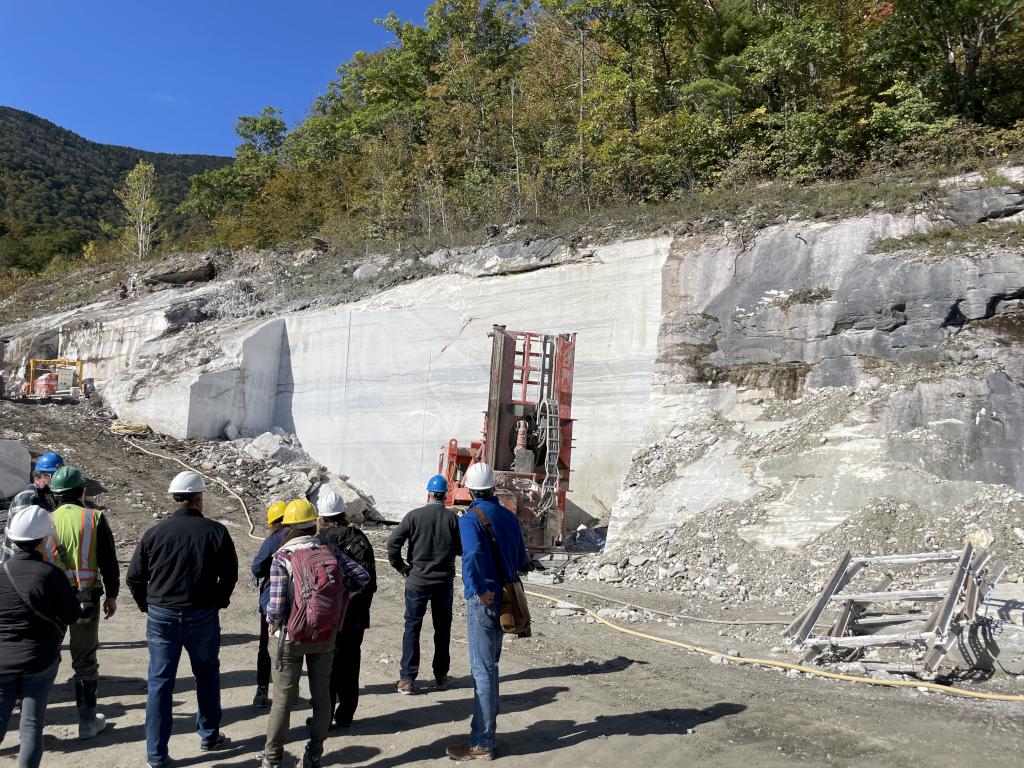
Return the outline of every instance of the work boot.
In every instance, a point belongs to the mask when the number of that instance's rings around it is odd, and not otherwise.
[[[255,708],[268,708],[271,704],[268,693],[268,686],[258,686],[252,703]]]
[[[106,725],[105,716],[96,712],[97,702],[96,698],[97,680],[80,681],[75,680],[76,701],[79,717],[79,740],[90,740],[105,729]]]
[[[483,750],[468,744],[450,745],[446,751],[447,756],[454,761],[465,761],[477,759],[486,760],[493,760],[493,751],[487,750]]]
[[[400,694],[407,695],[413,695],[415,691],[414,681],[410,680],[404,680],[400,679],[396,685],[396,689]]]
[[[345,728],[352,725],[352,718],[345,714],[340,704],[334,711],[333,718],[335,726],[341,728]]]
[[[313,757],[311,751],[310,745],[308,743],[305,748],[302,760],[302,768],[320,768],[321,764],[321,756]]]
[[[227,748],[229,740],[224,734],[218,731],[209,739],[205,741],[201,741],[200,747],[203,752],[215,751]]]

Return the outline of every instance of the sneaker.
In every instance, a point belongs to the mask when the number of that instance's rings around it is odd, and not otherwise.
[[[302,768],[320,768],[321,762],[321,757],[312,757],[309,744],[307,744],[305,748],[302,760]]]
[[[396,685],[396,688],[399,693],[405,695],[413,695],[415,692],[415,683],[411,680],[399,680]]]
[[[271,703],[268,693],[268,687],[264,686],[258,686],[252,704],[254,707],[262,709],[270,707]]]
[[[484,760],[493,760],[493,750],[485,750],[466,744],[458,744],[446,748],[446,754],[451,760],[458,761],[465,761],[477,759]]]
[[[201,751],[206,752],[219,750],[225,748],[228,744],[228,739],[223,733],[217,732],[211,739],[201,742]]]
[[[450,678],[446,675],[435,677],[435,685],[438,690],[444,690],[448,688],[450,683]]]

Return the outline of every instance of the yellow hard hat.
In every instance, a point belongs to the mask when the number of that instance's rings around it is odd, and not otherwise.
[[[317,517],[317,512],[313,505],[305,498],[290,500],[285,509],[283,519],[284,524],[289,525],[298,525],[307,524],[315,521]]]
[[[267,508],[267,526],[270,527],[276,522],[280,521],[285,514],[286,510],[286,502],[282,501],[276,501]]]

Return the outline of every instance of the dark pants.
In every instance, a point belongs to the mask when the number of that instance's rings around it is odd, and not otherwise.
[[[17,698],[21,698],[20,737],[20,745],[18,759],[18,768],[39,768],[43,753],[43,730],[48,699],[59,665],[59,658],[46,670],[32,674],[0,677],[0,742],[5,735]]]
[[[449,583],[422,589],[412,589],[407,585],[405,591],[405,625],[400,675],[401,679],[411,681],[416,679],[419,673],[420,659],[420,634],[428,602],[431,609],[431,617],[434,630],[434,652],[432,666],[435,679],[447,676],[450,666],[450,654],[449,650],[453,607],[453,583]]]
[[[269,688],[271,681],[271,658],[269,654],[269,627],[265,617],[261,612],[260,617],[260,626],[259,641],[257,657],[257,686],[263,688]]]
[[[220,633],[219,617],[216,609],[185,611],[177,611],[151,606],[148,611],[147,630],[147,643],[150,655],[145,726],[148,762],[152,765],[162,765],[168,761],[168,744],[172,728],[172,699],[179,660],[183,649],[188,652],[196,687],[197,707],[196,729],[203,743],[210,742],[217,736],[222,716],[219,665]]]
[[[342,726],[351,723],[358,705],[359,695],[359,679],[361,660],[361,646],[366,628],[346,622],[336,636],[334,658],[331,677],[330,693],[331,705],[335,722]]]
[[[76,682],[90,681],[97,681],[99,668],[97,657],[99,643],[98,632],[101,611],[97,606],[92,617],[88,622],[71,624],[68,631],[71,660],[74,672],[74,678]]]

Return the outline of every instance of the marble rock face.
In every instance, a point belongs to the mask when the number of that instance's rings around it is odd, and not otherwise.
[[[923,247],[876,251],[877,241],[929,231],[938,224],[922,216],[895,217],[886,213],[827,223],[793,221],[763,230],[747,243],[732,233],[676,239],[664,269],[663,320],[648,428],[611,518],[610,547],[718,510],[744,520],[739,535],[753,546],[799,547],[881,498],[913,504],[937,515],[970,499],[984,486],[1002,484],[1024,492],[1024,366],[1020,355],[1024,332],[1024,245],[935,254]],[[1017,187],[951,191],[946,202],[966,224],[1017,215],[1024,201]]]
[[[29,451],[18,440],[0,440],[0,499],[10,498],[28,487],[31,459]]]
[[[595,248],[581,261],[493,276],[442,275],[402,285],[358,302],[267,319],[232,322],[207,319],[204,307],[229,286],[206,285],[196,290],[161,291],[129,304],[100,303],[5,330],[14,337],[7,362],[24,359],[32,349],[80,357],[104,400],[121,418],[146,421],[156,430],[177,436],[223,437],[225,430],[252,438],[278,427],[295,434],[311,457],[375,496],[377,509],[393,518],[424,502],[424,482],[437,471],[439,450],[451,437],[467,444],[481,435],[488,385],[491,328],[495,323],[522,330],[578,333],[573,410],[576,421],[571,504],[587,515],[606,518],[645,423],[661,316],[661,271],[671,239],[654,238]]]
[[[692,523],[694,536],[728,530],[754,548],[798,548],[885,498],[939,516],[985,489],[1024,488],[1024,245],[1013,241],[967,249],[935,249],[908,239],[906,248],[877,247],[879,242],[963,224],[1019,222],[1024,215],[1024,171],[1002,169],[1010,184],[986,189],[980,176],[952,180],[938,196],[944,210],[898,216],[882,212],[835,221],[790,221],[750,233],[730,224],[711,234],[667,236],[581,248],[557,238],[447,250],[426,257],[442,273],[337,306],[227,319],[216,310],[234,288],[230,280],[159,291],[132,302],[102,302],[6,328],[8,375],[28,357],[80,356],[103,399],[123,418],[147,421],[156,430],[177,436],[255,438],[276,429],[295,434],[311,458],[374,497],[376,509],[392,520],[424,502],[424,482],[436,471],[439,449],[453,437],[466,444],[480,436],[487,393],[491,327],[578,334],[573,409],[574,439],[569,518],[609,521],[608,548]],[[715,532],[703,530],[717,514]]]

